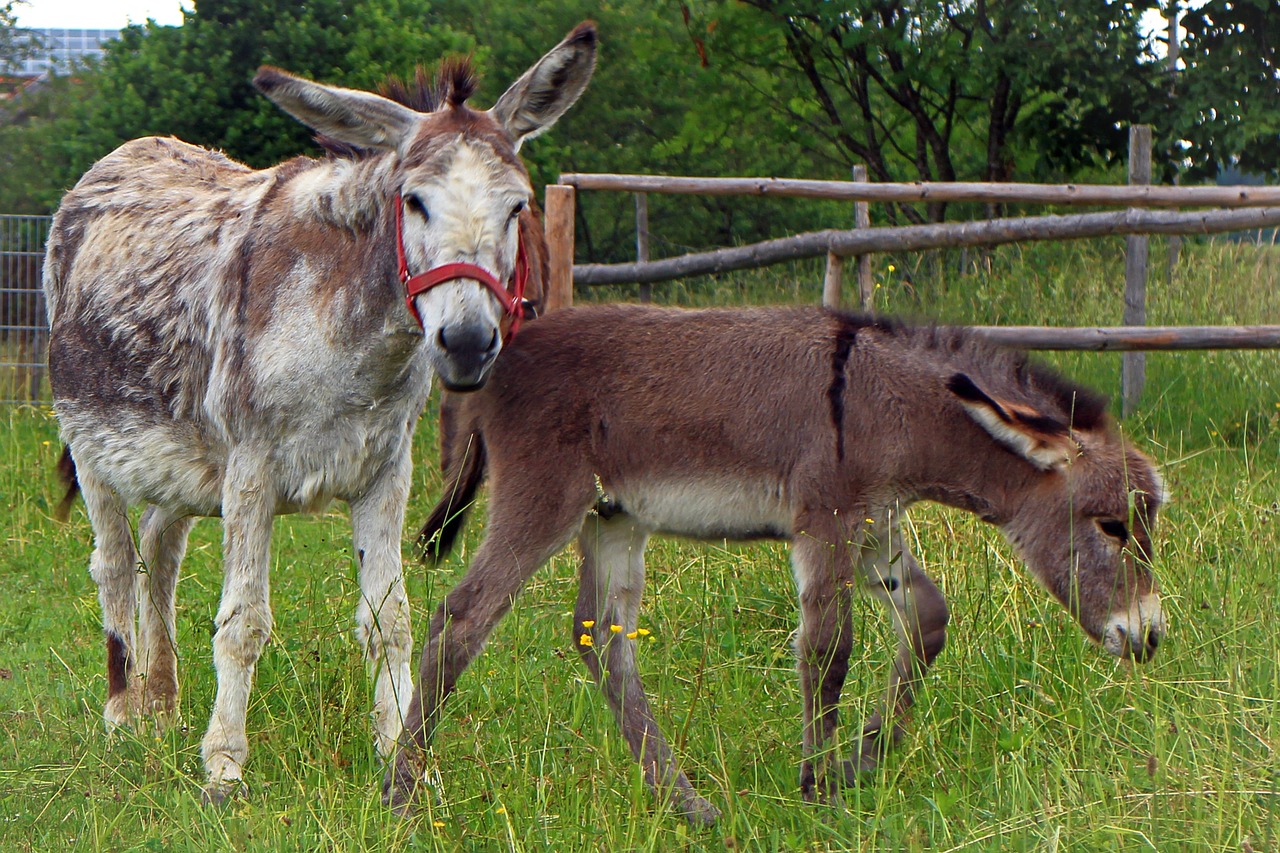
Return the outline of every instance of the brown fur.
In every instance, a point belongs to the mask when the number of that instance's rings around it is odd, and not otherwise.
[[[961,329],[911,327],[813,308],[686,311],[635,306],[600,306],[565,310],[534,324],[501,358],[485,390],[453,401],[455,421],[446,435],[451,482],[421,536],[446,550],[486,468],[490,481],[488,529],[469,570],[434,614],[405,731],[405,749],[387,776],[387,797],[402,803],[415,786],[416,756],[438,719],[439,708],[529,575],[576,534],[584,556],[573,640],[601,686],[648,781],[697,823],[713,819],[716,812],[682,774],[648,706],[635,666],[633,643],[608,628],[636,629],[646,538],[655,532],[714,539],[771,536],[791,539],[802,619],[796,646],[804,704],[800,788],[807,798],[834,797],[839,784],[872,767],[899,736],[914,687],[946,643],[947,603],[902,543],[896,515],[916,500],[933,500],[968,510],[1001,527],[1039,580],[1111,653],[1145,659],[1153,653],[1163,628],[1151,570],[1151,534],[1163,491],[1153,465],[1116,433],[1100,397],[1015,353],[990,347]],[[837,765],[829,754],[854,634],[849,598],[854,586],[883,602],[893,618],[901,643],[880,710],[868,721],[854,757]],[[1124,528],[1127,542],[1103,531]]]

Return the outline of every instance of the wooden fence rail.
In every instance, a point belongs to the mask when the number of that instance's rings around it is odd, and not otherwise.
[[[551,283],[555,304],[570,304],[573,285],[640,284],[644,289],[656,282],[758,267],[826,255],[823,304],[840,305],[844,258],[858,256],[860,267],[866,267],[869,254],[1126,235],[1125,325],[1111,328],[975,327],[994,342],[1028,349],[1122,351],[1122,408],[1126,416],[1136,408],[1145,378],[1144,350],[1163,350],[1280,348],[1280,326],[1145,327],[1147,234],[1207,234],[1280,227],[1280,187],[1239,186],[1217,187],[1150,186],[1150,126],[1133,126],[1130,133],[1130,184],[1126,186],[969,183],[868,183],[862,170],[852,182],[762,178],[703,178],[668,176],[564,173],[559,186],[547,188],[548,221],[572,222],[575,190],[590,190],[719,196],[738,195],[825,199],[858,202],[857,229],[819,231],[735,247],[648,261],[648,215],[637,230],[644,233],[637,263],[559,265]],[[1000,218],[983,221],[869,228],[864,203],[873,201],[898,203],[965,202],[1122,206],[1128,209],[1111,212]],[[573,257],[572,230],[559,226],[549,248],[552,258]],[[862,307],[870,309],[869,274],[859,276]],[[1186,212],[1145,210],[1152,207],[1212,207],[1218,209]]]
[[[559,183],[576,189],[718,196],[743,195],[905,203],[918,202],[975,202],[1154,207],[1255,207],[1280,205],[1280,187],[1250,186],[1125,186],[1111,185],[948,182],[875,183],[775,178],[725,178],[640,175],[561,173]]]
[[[812,232],[743,246],[683,255],[644,263],[588,264],[573,266],[573,282],[582,286],[653,282],[764,266],[828,254],[848,256],[880,252],[897,252],[1030,241],[1061,240],[1144,233],[1175,234],[1207,234],[1280,226],[1280,207],[1219,211],[1180,212],[1129,210],[1100,213],[1021,217],[957,223]],[[561,250],[552,246],[553,257]]]
[[[1246,349],[1280,348],[1280,326],[1149,326],[1081,327],[993,326],[975,326],[976,330],[995,343],[1032,350],[1087,351],[1122,351],[1131,352],[1161,350]]]

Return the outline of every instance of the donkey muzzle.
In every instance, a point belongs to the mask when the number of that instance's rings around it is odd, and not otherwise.
[[[1166,626],[1159,598],[1155,593],[1140,597],[1125,611],[1118,611],[1112,614],[1105,627],[1102,638],[1102,645],[1109,653],[1118,657],[1128,657],[1138,662],[1146,662],[1152,658],[1165,634]]]
[[[481,388],[488,376],[489,370],[501,349],[502,343],[498,327],[480,323],[458,323],[441,327],[435,336],[440,358],[436,367],[437,373],[443,385],[450,391],[464,392]]]

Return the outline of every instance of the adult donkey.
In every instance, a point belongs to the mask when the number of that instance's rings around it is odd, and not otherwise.
[[[108,694],[104,714],[110,728],[140,713],[171,715],[179,708],[173,620],[175,582],[195,517],[223,516],[225,583],[213,643],[219,688],[203,747],[209,797],[217,801],[240,786],[247,751],[245,713],[255,665],[272,628],[268,582],[271,519],[278,514],[319,509],[336,497],[350,504],[361,591],[356,628],[376,685],[374,718],[378,748],[391,750],[411,691],[409,614],[402,577],[400,538],[411,472],[410,440],[434,374],[453,389],[479,388],[522,309],[519,299],[540,236],[527,208],[533,192],[517,148],[557,120],[583,92],[595,65],[596,28],[584,22],[519,78],[487,113],[466,106],[475,81],[465,61],[445,65],[436,110],[424,113],[374,94],[322,85],[264,67],[253,81],[274,103],[353,153],[325,160],[298,158],[259,172],[172,138],[131,141],[97,163],[63,199],[49,238],[45,278],[51,324],[50,367],[57,414],[76,467],[97,542],[89,567],[98,586],[106,636]],[[145,503],[135,550],[127,509]]]
[[[429,550],[448,551],[486,469],[490,480],[488,531],[467,573],[434,613],[396,763],[388,769],[384,796],[399,807],[407,806],[419,778],[417,758],[446,698],[528,576],[577,534],[583,558],[572,640],[604,692],[651,787],[671,794],[692,822],[710,822],[717,813],[680,771],[642,690],[634,650],[647,538],[654,532],[708,539],[789,538],[802,615],[796,643],[803,700],[801,790],[807,798],[823,797],[876,763],[897,738],[916,683],[944,645],[948,615],[945,600],[908,551],[897,526],[897,510],[923,499],[965,509],[1000,527],[1039,580],[1110,654],[1146,660],[1155,650],[1165,627],[1151,570],[1151,536],[1163,490],[1153,464],[1115,432],[1100,398],[1011,352],[995,349],[962,330],[915,328],[812,308],[693,311],[626,306],[570,309],[541,320],[504,353],[484,391],[456,399],[457,432],[448,449],[452,482],[421,534]],[[833,766],[829,753],[852,644],[851,596],[857,587],[889,608],[900,642],[883,705],[866,725],[855,759]]]

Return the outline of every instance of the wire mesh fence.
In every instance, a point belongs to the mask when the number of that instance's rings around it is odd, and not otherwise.
[[[48,399],[46,362],[48,334],[44,296],[41,283],[45,244],[51,220],[49,216],[0,214],[0,403],[28,403]]]

